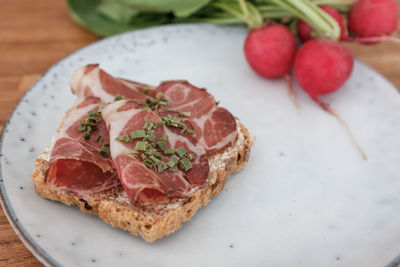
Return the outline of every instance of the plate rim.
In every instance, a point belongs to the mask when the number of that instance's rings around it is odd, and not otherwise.
[[[98,45],[103,42],[121,37],[122,36],[155,29],[160,28],[169,28],[193,26],[204,26],[220,28],[221,27],[233,27],[238,28],[242,26],[234,25],[217,25],[209,23],[182,23],[178,24],[170,24],[129,31],[113,35],[96,41],[80,48],[67,55],[49,67],[44,73],[40,75],[19,100],[8,117],[1,132],[0,141],[0,158],[4,156],[1,152],[3,151],[4,138],[8,132],[7,130],[10,122],[13,118],[16,111],[27,95],[35,87],[36,87],[47,74],[58,65],[64,61],[85,49],[90,49],[90,47]],[[7,195],[3,180],[2,167],[2,162],[0,159],[0,193],[1,191],[0,203],[8,221],[16,234],[25,246],[40,262],[46,266],[62,266],[57,261],[35,242],[31,236],[25,229],[21,223],[15,215],[16,215]],[[389,84],[400,94],[400,89],[396,87],[393,83],[378,71],[373,68],[368,64],[363,62],[356,58],[355,59],[358,63],[365,66],[369,70]],[[398,254],[391,262],[386,265],[386,267],[395,267],[400,266],[400,254]]]

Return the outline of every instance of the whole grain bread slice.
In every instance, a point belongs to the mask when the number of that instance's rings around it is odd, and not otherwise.
[[[204,187],[196,191],[192,197],[185,201],[167,205],[150,210],[132,206],[123,191],[107,196],[102,196],[83,199],[83,198],[65,193],[54,188],[44,181],[44,175],[49,165],[48,158],[52,148],[51,145],[36,161],[36,167],[32,174],[32,178],[35,184],[35,189],[38,194],[43,197],[55,201],[59,201],[67,205],[77,205],[83,212],[95,214],[101,219],[111,225],[125,230],[150,242],[172,233],[179,229],[183,223],[189,220],[196,212],[199,208],[208,204],[212,197],[218,194],[223,188],[227,178],[244,167],[249,157],[249,153],[253,142],[248,130],[237,120],[238,137],[236,143],[222,153],[215,155],[209,159],[210,169],[209,176]]]

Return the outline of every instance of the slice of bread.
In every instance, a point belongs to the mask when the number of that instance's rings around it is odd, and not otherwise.
[[[80,197],[67,194],[68,193],[58,191],[47,183],[44,182],[44,175],[49,165],[48,161],[52,146],[51,144],[36,161],[36,167],[32,174],[32,178],[35,184],[35,190],[41,196],[48,199],[61,202],[67,205],[76,205],[84,212],[95,214],[104,221],[114,226],[128,231],[132,234],[141,237],[148,242],[152,242],[157,239],[161,238],[174,232],[181,227],[183,222],[188,221],[196,212],[201,207],[207,205],[211,198],[219,193],[223,188],[227,178],[244,167],[249,157],[250,149],[253,143],[252,139],[247,129],[237,120],[238,137],[236,143],[222,153],[209,157],[210,172],[205,186],[195,192],[193,196],[185,201],[171,204],[151,210],[145,210],[131,205],[123,190],[119,193],[108,196],[89,198],[84,199]]]

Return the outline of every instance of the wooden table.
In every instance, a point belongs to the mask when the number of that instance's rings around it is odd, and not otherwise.
[[[59,60],[76,50],[99,39],[99,38],[81,28],[72,22],[68,14],[63,0],[43,0],[37,1],[15,0],[0,0],[0,109],[0,132],[9,115],[19,100],[36,79],[52,65]],[[373,46],[363,46],[356,44],[347,45],[359,59],[368,64],[380,72],[400,89],[400,44],[385,43]],[[41,265],[36,259],[25,247],[16,235],[5,217],[4,212],[0,209],[0,266],[18,266],[22,265],[37,266]]]

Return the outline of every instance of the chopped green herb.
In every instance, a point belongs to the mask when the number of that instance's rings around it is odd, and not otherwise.
[[[195,131],[191,129],[187,128],[186,127],[186,131],[191,134],[195,134]]]
[[[141,154],[142,161],[143,160],[147,158],[148,157],[144,154]]]
[[[121,153],[128,154],[129,154],[135,157],[137,157],[139,153],[137,152],[139,151],[133,150],[127,150],[129,151],[124,151]]]
[[[146,87],[142,89],[142,93],[146,95],[147,95],[150,89],[147,87]]]
[[[164,150],[164,154],[169,155],[173,155],[175,151],[174,149],[170,148]]]
[[[160,99],[164,98],[164,94],[162,92],[158,92],[156,96],[157,101],[158,100],[162,100]]]
[[[146,136],[145,138],[150,141],[153,142],[155,139],[154,130],[150,130],[146,131]]]
[[[162,161],[157,161],[155,164],[157,168],[157,171],[160,172],[161,172],[168,168],[166,163],[165,163]]]
[[[146,142],[148,141],[138,141],[136,144],[136,145],[135,149],[139,151],[146,151],[148,143]]]
[[[165,124],[165,122],[163,121],[157,121],[159,122],[155,122],[154,125],[155,127],[164,126]]]
[[[149,148],[151,149],[148,149],[144,152],[148,155],[153,155],[156,151],[157,153],[157,150],[153,148]]]
[[[101,135],[99,135],[93,140],[96,142],[97,142],[101,139],[102,139]]]
[[[154,166],[154,162],[149,158],[145,158],[143,161],[143,163],[146,167],[151,168]]]
[[[179,157],[178,157],[175,155],[173,155],[169,160],[167,164],[168,166],[172,168],[173,167],[179,162]]]
[[[150,130],[154,128],[154,124],[151,120],[145,119],[145,123],[143,127],[141,128],[143,129]]]
[[[110,156],[110,150],[108,146],[104,145],[103,145],[99,151],[100,155],[102,155],[102,156],[107,158],[108,157]]]
[[[158,108],[158,102],[156,101],[151,100],[150,98],[146,98],[146,100],[145,101],[141,103],[143,109],[156,110],[154,109]]]
[[[167,150],[168,148],[165,141],[161,140],[163,141],[159,141],[157,144],[158,148],[163,151]]]
[[[158,100],[158,104],[161,105],[166,106],[164,105],[169,105],[170,103],[170,101],[163,96],[165,95],[161,92],[159,92],[158,94],[157,92],[156,99]]]
[[[115,140],[120,141],[125,141],[123,142],[128,143],[132,140],[131,139],[129,135],[125,135],[123,136],[119,136],[115,138]]]
[[[186,171],[190,170],[192,168],[192,164],[190,162],[188,158],[184,158],[179,161],[180,167]]]
[[[196,155],[193,153],[189,153],[188,156],[189,160],[192,160],[196,158]]]
[[[124,100],[126,98],[122,95],[118,94],[116,94],[114,98],[114,101]]]
[[[178,128],[182,128],[181,133],[187,132],[192,134],[196,133],[191,129],[187,128],[186,124],[182,123],[181,118],[176,117],[169,114],[166,116],[161,118],[164,122],[166,126],[174,127]]]
[[[175,148],[175,153],[181,158],[187,154],[187,152],[185,148],[181,146],[182,147],[178,147],[176,150]]]
[[[131,139],[137,139],[146,137],[146,133],[145,130],[134,130],[136,131],[132,131],[130,134]]]
[[[167,134],[163,134],[163,135],[160,140],[166,142],[168,139],[168,135]]]
[[[101,119],[101,115],[100,113],[93,110],[92,110],[87,113],[88,114],[88,118],[87,118],[83,121],[81,121],[79,127],[78,126],[78,131],[83,132],[84,137],[85,141],[89,139],[92,132],[98,129],[97,124]]]
[[[179,113],[178,111],[179,115],[187,117],[190,117],[191,116],[191,112],[189,112],[179,111]]]
[[[148,157],[155,162],[161,161],[159,159],[152,155]]]

